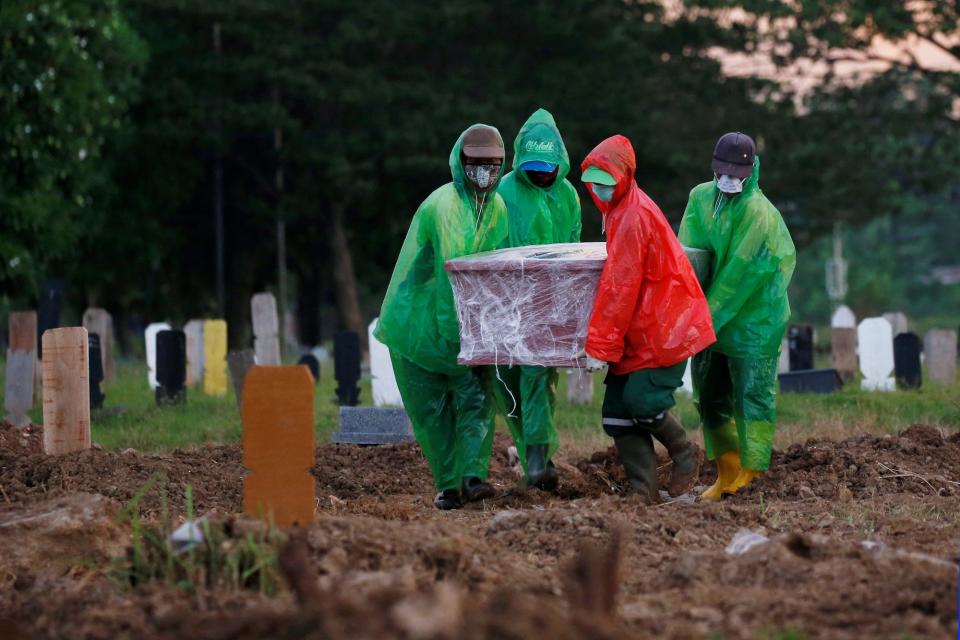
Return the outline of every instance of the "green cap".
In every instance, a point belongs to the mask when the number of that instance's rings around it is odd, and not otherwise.
[[[613,176],[607,172],[595,166],[591,165],[583,172],[581,180],[586,183],[595,183],[610,186],[615,186],[617,183]]]

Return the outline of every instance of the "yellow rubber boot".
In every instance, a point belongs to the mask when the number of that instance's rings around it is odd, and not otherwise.
[[[724,493],[731,493],[729,487],[735,482],[742,470],[740,463],[739,451],[735,450],[724,454],[717,459],[718,473],[718,478],[714,485],[701,494],[701,499],[717,501],[721,499]]]
[[[722,491],[725,493],[731,494],[748,485],[752,480],[761,475],[762,471],[751,470],[742,468],[732,483],[731,483]]]

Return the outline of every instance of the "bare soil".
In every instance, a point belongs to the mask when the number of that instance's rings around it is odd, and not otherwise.
[[[932,427],[917,425],[896,436],[857,436],[840,442],[816,438],[775,453],[770,470],[740,494],[715,504],[680,500],[648,507],[629,494],[613,449],[558,462],[563,482],[559,496],[520,489],[507,457],[508,438],[498,435],[491,473],[499,497],[450,513],[435,510],[429,471],[416,445],[369,447],[322,445],[316,451],[317,518],[308,529],[291,532],[280,559],[291,587],[275,598],[248,591],[184,590],[158,585],[124,588],[109,577],[110,562],[129,545],[129,532],[115,515],[155,473],[166,477],[170,504],[182,509],[185,487],[190,484],[197,513],[233,520],[242,510],[242,454],[237,446],[211,446],[159,455],[96,450],[56,457],[42,455],[38,427],[22,431],[0,424],[0,608],[0,638],[470,638],[779,638],[957,638],[957,570],[960,552],[960,433],[948,437]],[[767,536],[770,540],[738,556],[724,550],[742,528]],[[157,518],[162,504],[154,491],[139,504],[143,518]],[[707,464],[699,484],[712,484],[716,469]]]

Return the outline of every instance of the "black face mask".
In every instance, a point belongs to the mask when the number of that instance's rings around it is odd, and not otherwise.
[[[534,171],[527,170],[525,173],[532,184],[541,188],[547,188],[553,185],[557,179],[559,167],[550,172]]]

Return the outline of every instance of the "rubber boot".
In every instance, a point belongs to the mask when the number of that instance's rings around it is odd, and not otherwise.
[[[530,445],[526,446],[527,478],[528,486],[536,487],[545,491],[553,492],[558,488],[559,478],[555,467],[552,462],[546,459],[548,444]]]
[[[731,493],[728,489],[734,482],[738,476],[741,470],[739,451],[735,450],[724,454],[717,459],[718,473],[717,481],[701,495],[701,499],[717,501],[721,499],[724,493]]]
[[[670,496],[679,496],[691,490],[698,479],[702,461],[702,453],[699,447],[687,439],[685,431],[677,419],[668,412],[660,419],[654,421],[648,429],[653,437],[663,444],[672,459],[672,468],[667,490]]]
[[[741,468],[740,472],[733,481],[722,492],[726,494],[732,494],[746,486],[762,473],[761,471],[751,470]]]
[[[616,448],[626,473],[626,477],[633,489],[650,504],[658,504],[660,501],[657,483],[656,468],[656,456],[653,445],[653,441],[648,433],[637,433],[618,436],[614,438]]]
[[[441,510],[447,510],[456,509],[462,506],[461,496],[459,490],[455,489],[447,489],[438,493],[435,498],[434,503],[437,508]]]
[[[480,478],[473,476],[467,476],[463,478],[463,484],[461,492],[463,499],[468,502],[476,501],[493,498],[496,494],[494,487]]]

